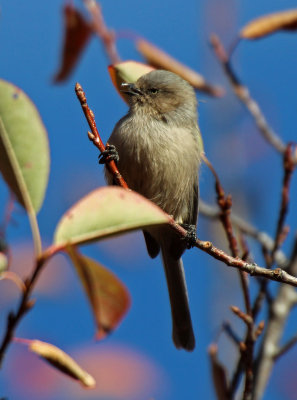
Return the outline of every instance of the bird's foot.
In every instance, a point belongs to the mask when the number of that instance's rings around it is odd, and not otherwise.
[[[119,156],[115,146],[113,145],[106,145],[106,147],[104,151],[100,154],[98,158],[99,160],[99,164],[105,164],[110,161],[113,160],[114,160],[117,164],[119,160]]]
[[[197,238],[196,231],[196,226],[191,224],[181,224],[181,225],[187,232],[186,236],[184,238],[185,242],[186,240],[186,245],[188,249],[190,249],[195,246]]]

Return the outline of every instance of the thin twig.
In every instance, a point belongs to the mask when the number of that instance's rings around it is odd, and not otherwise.
[[[35,281],[39,274],[42,268],[43,264],[43,260],[39,259],[36,263],[33,274],[29,280],[25,284],[26,288],[23,293],[20,302],[18,309],[16,313],[11,312],[8,316],[7,320],[7,324],[6,331],[1,344],[0,349],[0,367],[1,367],[6,351],[13,338],[15,330],[18,324],[21,319],[31,307],[27,304],[34,285]]]
[[[260,279],[262,280],[259,280],[260,285],[259,290],[253,304],[252,312],[255,320],[257,316],[261,309],[265,298],[268,304],[268,305],[272,303],[272,298],[268,290],[268,283],[269,281],[264,279]],[[270,269],[273,265],[271,255],[271,251],[268,251],[263,245],[262,247],[262,251],[266,266],[266,268]]]
[[[246,336],[244,344],[245,351],[242,351],[242,356],[245,368],[245,377],[244,400],[250,397],[253,384],[253,371],[252,367],[253,363],[254,345],[253,334],[254,328],[254,324],[251,305],[248,280],[245,271],[239,270],[239,276],[245,304],[246,313],[242,313],[237,307],[231,307],[232,311],[236,313],[247,325]],[[238,257],[238,246],[237,241],[233,233],[233,229],[230,214],[231,216],[232,198],[230,194],[226,196],[217,174],[209,160],[204,155],[204,161],[212,172],[215,178],[215,188],[217,195],[217,203],[221,211],[220,214],[220,219],[225,230],[230,249],[233,257]]]
[[[287,147],[283,157],[283,162],[284,174],[282,190],[282,196],[280,209],[275,238],[275,242],[274,247],[271,253],[272,262],[273,264],[274,256],[277,250],[281,245],[284,239],[284,225],[286,216],[288,211],[289,201],[289,193],[291,178],[293,173],[296,166],[293,161],[293,145],[290,143]],[[294,147],[296,151],[296,146],[294,146]]]
[[[247,314],[243,312],[236,306],[231,306],[230,308],[232,312],[240,318],[245,324],[249,326],[253,324],[253,320],[250,315]]]
[[[255,340],[259,339],[258,338],[262,333],[264,329],[265,325],[265,321],[263,319],[262,322],[261,320],[255,330],[254,335]]]
[[[249,249],[248,244],[245,237],[244,236],[242,231],[240,231],[239,234],[239,241],[242,252],[241,258],[245,261],[249,260],[251,262],[250,254],[250,250]]]
[[[230,249],[233,257],[238,257],[238,247],[236,239],[233,233],[232,223],[230,218],[232,203],[232,199],[230,195],[225,196],[225,193],[220,181],[218,175],[215,170],[211,163],[204,154],[203,157],[203,161],[208,167],[211,171],[215,179],[215,188],[217,196],[217,203],[220,210],[219,217],[225,230]]]
[[[236,75],[232,68],[229,58],[218,36],[213,34],[211,37],[210,42],[213,48],[215,54],[217,58],[221,64],[235,94],[239,99],[245,106],[250,113],[254,120],[259,130],[266,141],[279,153],[284,154],[286,150],[286,144],[282,140],[273,130],[268,124],[258,104],[250,95],[248,88],[241,83],[239,79]],[[294,163],[297,164],[297,158],[294,154]]]
[[[116,46],[116,36],[114,31],[107,28],[103,16],[102,12],[101,7],[95,0],[83,0],[85,5],[89,12],[91,16],[92,20],[93,29],[101,40],[106,53],[110,63],[113,64],[119,63],[121,60],[118,54]]]
[[[229,385],[229,392],[228,390],[229,399],[233,399],[234,397],[234,395],[239,385],[244,367],[244,358],[241,353],[240,356],[237,362],[231,381]]]
[[[272,301],[273,300],[269,297],[267,283],[268,283],[267,280],[262,279],[261,281],[260,279],[260,288],[254,301],[252,309],[252,313],[255,320],[256,319],[262,307],[262,306],[264,299],[268,300],[268,303]]]
[[[9,313],[7,320],[7,324],[5,333],[1,343],[0,344],[0,369],[5,355],[8,347],[13,339],[15,331],[19,323],[23,317],[34,305],[34,301],[30,300],[30,297],[38,277],[42,269],[46,262],[51,257],[56,253],[61,250],[59,247],[53,246],[47,249],[40,257],[36,259],[36,263],[31,276],[25,281],[25,288],[21,297],[19,305],[16,312]]]
[[[214,176],[215,180],[215,187],[217,195],[217,203],[220,209],[219,217],[221,221],[225,231],[231,252],[233,257],[238,257],[238,246],[237,241],[234,235],[233,230],[231,216],[232,198],[230,194],[226,196],[224,190],[220,181],[218,175],[215,170],[210,161],[203,155],[204,161],[212,172]],[[248,287],[248,283],[244,273],[240,270],[240,280],[243,291],[246,309],[247,313],[251,316],[251,306]]]
[[[276,253],[282,244],[286,236],[288,229],[285,229],[284,225],[286,216],[288,211],[289,201],[289,195],[290,183],[292,175],[296,166],[293,161],[292,156],[292,149],[293,145],[289,144],[283,156],[284,177],[283,180],[281,202],[279,214],[273,248],[269,252],[266,247],[262,247],[263,256],[266,261],[267,268],[271,268],[274,263],[276,257]],[[253,314],[255,318],[261,308],[263,301],[267,296],[268,280],[262,280],[260,290],[255,300],[253,308]]]
[[[26,289],[26,287],[23,281],[18,274],[17,274],[12,271],[3,271],[0,276],[0,280],[2,280],[6,279],[10,280],[18,287],[21,292],[24,292]]]
[[[274,357],[274,361],[276,361],[283,355],[291,349],[297,342],[297,334],[296,334],[284,345],[283,345],[275,355]]]
[[[222,327],[223,331],[226,333],[229,338],[231,338],[234,343],[235,343],[238,347],[241,341],[241,340],[237,334],[234,331],[229,321],[224,321]]]

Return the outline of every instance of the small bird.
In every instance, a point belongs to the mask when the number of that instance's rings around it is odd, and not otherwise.
[[[191,85],[174,73],[162,70],[154,70],[140,77],[135,84],[122,83],[122,91],[129,96],[129,111],[116,125],[108,141],[109,146],[106,152],[116,154],[118,169],[130,188],[152,201],[169,214],[179,223],[196,228],[198,213],[198,172],[203,150],[203,145],[198,125],[197,102],[194,90]],[[161,251],[170,299],[173,329],[172,335],[175,346],[190,351],[195,348],[195,340],[190,313],[187,290],[183,265],[181,257],[187,246],[187,242],[183,240],[168,226],[158,226],[143,230],[148,253],[154,259]],[[105,176],[108,184],[113,184],[113,177],[105,167]]]

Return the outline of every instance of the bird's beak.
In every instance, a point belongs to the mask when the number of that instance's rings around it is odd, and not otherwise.
[[[121,92],[125,93],[131,96],[137,95],[136,96],[143,94],[142,93],[142,91],[136,87],[135,88],[135,84],[131,83],[122,83],[121,86]]]

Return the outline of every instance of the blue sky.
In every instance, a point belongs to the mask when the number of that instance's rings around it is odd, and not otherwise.
[[[74,272],[62,256],[58,256],[51,274],[53,289],[37,290],[37,306],[22,322],[17,333],[18,337],[36,338],[54,343],[78,357],[83,348],[98,352],[98,365],[104,349],[125,349],[146,359],[159,378],[148,380],[147,387],[137,394],[138,399],[214,399],[207,348],[216,338],[223,320],[229,319],[240,333],[244,327],[231,315],[229,305],[243,306],[237,274],[201,252],[193,250],[184,256],[194,326],[197,336],[197,349],[189,354],[175,349],[171,341],[171,328],[169,304],[160,260],[150,260],[146,253],[141,233],[134,234],[84,247],[84,253],[97,259],[110,268],[125,282],[132,296],[132,308],[118,330],[102,343],[93,343],[94,327],[87,303]],[[209,35],[215,31],[228,47],[233,41],[239,29],[249,20],[266,13],[295,7],[294,1],[237,2],[233,0],[226,2],[218,0],[180,2],[173,0],[143,2],[110,0],[101,2],[106,23],[120,33],[132,32],[145,38],[204,75],[210,82],[219,84],[226,88],[226,96],[221,99],[213,99],[202,93],[198,93],[201,130],[207,155],[219,173],[225,190],[233,195],[235,209],[261,229],[274,233],[280,197],[281,171],[281,159],[261,138],[252,120],[231,92],[226,79],[209,45]],[[0,36],[1,55],[0,76],[22,88],[34,100],[48,131],[51,155],[51,172],[45,201],[38,218],[44,243],[50,244],[57,221],[69,207],[84,195],[104,183],[102,169],[97,163],[97,153],[86,137],[87,126],[74,92],[74,85],[78,81],[83,85],[102,137],[106,140],[119,118],[126,112],[127,108],[112,86],[107,71],[108,61],[97,38],[92,40],[73,74],[65,84],[53,85],[52,78],[58,67],[62,40],[62,1],[41,2],[36,0],[27,1],[1,1]],[[233,57],[234,67],[262,108],[269,122],[286,142],[296,139],[296,77],[297,63],[296,50],[297,36],[293,33],[281,33],[259,41],[240,43]],[[66,399],[70,389],[72,398],[92,398],[92,392],[74,392],[78,384],[71,382],[65,388],[60,379],[56,389],[48,395],[28,391],[19,378],[11,379],[13,366],[28,356],[15,344],[10,348],[0,381],[0,397],[24,399]],[[296,368],[296,349],[278,363],[265,399],[293,398],[283,387],[284,367]],[[24,213],[18,211],[15,215],[16,223],[8,230],[8,239],[13,251],[21,252],[30,247],[30,231]],[[226,248],[221,229],[200,216],[198,231],[199,237]],[[201,171],[200,186],[202,198],[214,204],[215,198],[212,178],[204,166]],[[223,336],[219,342],[220,359],[229,367],[234,365],[234,347]],[[118,41],[118,49],[123,60],[132,59],[141,60],[131,40],[123,38]],[[7,285],[5,299],[0,292],[0,302],[3,306],[0,321],[3,326],[5,313],[16,301],[7,294],[15,289]],[[8,191],[0,181],[0,206],[5,206]],[[250,242],[256,260],[262,263],[260,248]],[[296,219],[296,211],[292,206],[288,218],[293,224]],[[295,225],[284,249],[289,252]],[[296,198],[296,177],[292,184],[292,199]],[[287,332],[295,333],[296,325],[290,323]],[[34,380],[34,373],[27,378]]]

